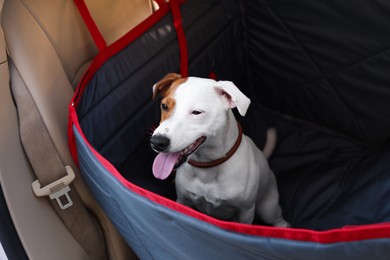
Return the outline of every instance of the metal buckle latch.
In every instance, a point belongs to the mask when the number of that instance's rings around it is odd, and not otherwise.
[[[75,174],[73,170],[70,166],[65,166],[65,168],[67,175],[58,180],[51,183],[43,187],[42,188],[38,179],[32,183],[32,188],[35,195],[39,197],[48,196],[53,200],[55,199],[59,206],[62,210],[66,209],[72,206],[73,202],[70,197],[69,194],[70,189],[69,185],[75,178]]]

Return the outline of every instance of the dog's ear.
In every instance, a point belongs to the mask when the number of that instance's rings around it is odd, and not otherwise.
[[[174,81],[175,81],[181,78],[181,75],[174,73],[169,73],[162,79],[156,83],[153,87],[153,99],[155,99],[158,93],[161,92],[164,97],[167,91]]]
[[[237,107],[238,111],[239,111],[240,115],[245,116],[245,115],[250,104],[250,99],[243,94],[232,82],[228,81],[218,81],[217,84],[216,89],[218,94],[227,99],[228,103],[231,109],[232,108]]]

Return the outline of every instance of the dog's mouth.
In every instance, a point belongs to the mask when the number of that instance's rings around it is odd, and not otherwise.
[[[188,158],[188,156],[195,152],[204,142],[207,139],[205,138],[207,137],[203,136],[199,138],[193,143],[180,152],[180,156],[179,157],[176,161],[174,168],[175,169],[179,168],[182,164],[186,162]]]
[[[156,178],[164,180],[168,177],[173,170],[178,168],[187,161],[188,157],[193,153],[205,142],[206,138],[204,135],[195,141],[184,149],[178,152],[172,153],[166,153],[160,152],[156,157],[153,164],[153,173]]]

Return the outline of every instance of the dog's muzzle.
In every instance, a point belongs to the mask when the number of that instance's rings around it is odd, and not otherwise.
[[[157,152],[161,152],[165,151],[169,148],[170,144],[170,139],[163,135],[153,135],[150,140],[150,143],[153,150]]]
[[[169,176],[171,172],[179,167],[187,161],[189,155],[196,151],[203,143],[207,138],[204,136],[199,137],[199,138],[182,150],[174,152],[168,152],[170,145],[170,140],[166,136],[160,135],[155,135],[150,139],[151,146],[155,151],[159,153],[154,160],[152,169],[155,177],[159,179],[165,179]]]

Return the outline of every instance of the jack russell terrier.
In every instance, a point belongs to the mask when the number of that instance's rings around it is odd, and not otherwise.
[[[159,153],[155,159],[152,170],[155,177],[159,179],[166,179],[174,169],[177,169],[175,182],[178,202],[219,219],[251,224],[256,213],[268,224],[281,227],[290,227],[282,216],[282,211],[279,205],[279,197],[276,181],[273,173],[269,167],[266,158],[249,137],[243,134],[240,126],[237,122],[231,109],[236,107],[243,117],[246,113],[251,101],[231,82],[193,77],[183,78],[179,74],[170,73],[153,86],[153,99],[160,92],[163,97],[161,104],[161,123],[155,130],[150,140],[152,149]],[[276,141],[276,133],[269,130],[266,147],[264,152],[268,157],[272,151]]]

